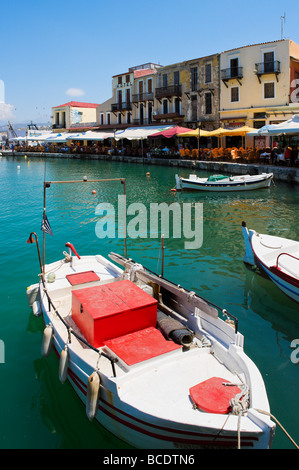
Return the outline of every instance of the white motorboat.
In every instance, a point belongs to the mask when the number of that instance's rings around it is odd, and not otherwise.
[[[41,270],[39,283],[31,285],[27,291],[28,300],[35,314],[43,316],[45,327],[42,344],[42,355],[47,356],[53,348],[59,359],[59,377],[62,383],[68,379],[85,406],[88,419],[95,419],[114,435],[136,448],[150,449],[223,448],[270,448],[276,425],[271,418],[266,390],[260,371],[244,351],[244,337],[238,330],[238,320],[225,310],[154,273],[127,257],[111,253],[109,259],[99,255],[81,257],[70,243],[65,244],[69,249],[63,258],[45,265],[45,249],[41,258],[36,233],[30,233],[29,243],[36,238]],[[44,182],[44,196],[50,183]]]
[[[259,175],[238,175],[234,176],[214,175],[207,178],[200,178],[194,174],[190,174],[188,179],[175,175],[176,183],[176,190],[179,191],[183,190],[202,191],[216,191],[220,192],[227,191],[242,191],[253,190],[263,188],[269,188],[273,177],[273,173],[263,173]]]
[[[299,242],[292,240],[265,234],[260,234],[253,230],[247,228],[246,222],[242,222],[242,228],[245,245],[245,249],[244,262],[251,265],[256,265],[265,272],[270,279],[274,282],[276,286],[292,299],[299,303]]]

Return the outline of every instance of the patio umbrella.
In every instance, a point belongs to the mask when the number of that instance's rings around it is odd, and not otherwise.
[[[221,135],[232,136],[246,136],[247,133],[256,131],[257,130],[248,126],[243,126],[235,129],[222,129],[222,131]]]
[[[77,133],[73,133],[66,136],[67,140],[77,140],[96,141],[101,141],[105,139],[110,138],[114,136],[114,132],[102,132],[86,131],[88,132]]]
[[[132,128],[128,128],[125,130],[116,132],[115,136],[115,140],[127,139],[130,140],[143,140],[158,132],[164,131],[170,127],[171,126],[158,126],[160,127],[153,126],[155,127],[151,126],[150,127]]]
[[[212,131],[208,131],[206,135],[208,137],[220,137],[223,133],[225,130],[223,128],[219,128],[217,129]]]
[[[278,124],[274,124],[265,126],[260,129],[259,128],[258,134],[261,135],[283,135],[281,134],[294,135],[299,134],[299,117],[298,115],[294,115],[291,119],[288,120]]]
[[[190,130],[190,129],[178,126],[174,126],[174,127],[164,130],[160,132],[155,133],[150,136],[150,138],[170,138],[178,136],[178,134],[180,134],[191,131]]]
[[[56,134],[50,135],[50,136],[43,139],[41,139],[48,143],[54,142],[59,143],[65,143],[67,140],[67,134],[63,133],[59,133],[61,134]]]
[[[194,130],[190,130],[186,132],[179,134],[178,133],[178,137],[197,137],[197,138],[201,137],[205,137],[209,135],[209,132],[198,128]]]

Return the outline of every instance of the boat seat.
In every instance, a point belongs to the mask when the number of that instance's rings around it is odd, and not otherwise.
[[[105,346],[109,348],[112,352],[122,360],[129,366],[130,366],[175,350],[182,349],[182,346],[177,344],[172,341],[166,339],[160,331],[154,327],[150,327],[130,333],[126,335],[104,341]]]
[[[282,255],[279,259],[278,266],[278,270],[279,268],[294,277],[298,279],[299,279],[299,260],[286,255],[287,256]]]

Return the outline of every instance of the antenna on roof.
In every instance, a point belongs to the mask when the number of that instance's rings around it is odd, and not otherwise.
[[[286,22],[286,14],[285,11],[283,16],[281,16],[281,38],[283,41],[284,37],[284,25]]]

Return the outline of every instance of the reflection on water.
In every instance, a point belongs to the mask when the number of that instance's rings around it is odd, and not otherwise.
[[[245,337],[245,351],[257,364],[265,381],[272,412],[278,419],[283,418],[283,424],[295,440],[299,441],[299,415],[295,390],[299,382],[299,366],[290,362],[290,342],[299,336],[298,306],[258,273],[247,269],[243,262],[244,247],[241,224],[244,219],[248,226],[257,231],[299,240],[299,186],[277,183],[267,190],[225,194],[207,193],[176,193],[171,191],[175,184],[175,174],[188,175],[191,171],[140,164],[49,159],[46,164],[43,160],[29,157],[26,162],[21,158],[10,159],[2,158],[0,165],[0,238],[1,247],[0,268],[4,275],[1,283],[3,307],[0,322],[1,339],[5,340],[7,361],[0,374],[2,402],[11,404],[3,413],[2,447],[95,448],[120,448],[124,445],[86,418],[84,407],[69,384],[61,385],[58,378],[58,361],[54,355],[47,359],[40,358],[40,344],[43,325],[29,313],[25,292],[27,285],[38,281],[38,263],[35,246],[25,244],[30,232],[35,231],[42,240],[40,226],[42,217],[44,172],[48,181],[109,178],[126,178],[127,204],[140,201],[149,211],[151,203],[179,203],[182,210],[184,203],[203,203],[203,245],[195,250],[184,250],[184,240],[172,238],[165,239],[164,277],[185,286],[227,310],[239,319],[239,329]],[[62,256],[67,241],[72,242],[80,254],[101,254],[106,257],[111,250],[124,255],[124,239],[98,239],[94,230],[99,219],[95,212],[98,203],[107,202],[117,207],[118,194],[124,194],[121,183],[87,184],[52,185],[47,192],[47,213],[54,235],[46,237],[46,262],[51,262]],[[128,239],[128,256],[156,272],[161,273],[161,239],[151,237],[143,239]],[[274,448],[292,447],[279,430],[274,441]],[[7,387],[16,371],[23,387],[10,391]],[[201,177],[208,173],[197,172]]]

